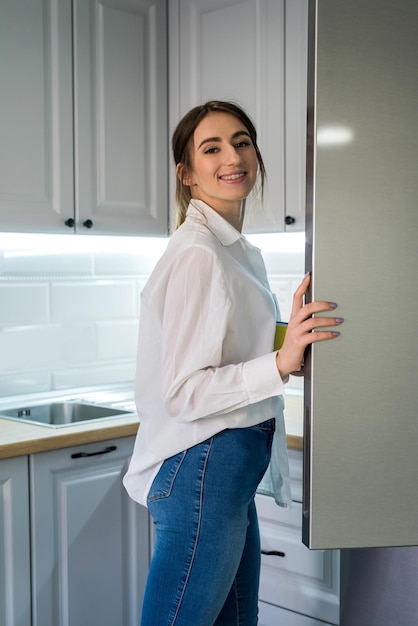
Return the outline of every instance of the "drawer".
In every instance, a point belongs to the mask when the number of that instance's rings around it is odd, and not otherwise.
[[[339,624],[339,550],[318,550],[312,551],[305,547],[301,539],[302,504],[294,503],[292,508],[286,509],[278,507],[272,498],[257,494],[256,499],[259,520],[262,552],[262,564],[260,582],[260,600],[267,603],[304,614],[332,624]]]
[[[331,626],[326,623],[304,615],[286,610],[260,601],[259,606],[259,617],[258,626],[281,626],[279,625],[288,626]]]

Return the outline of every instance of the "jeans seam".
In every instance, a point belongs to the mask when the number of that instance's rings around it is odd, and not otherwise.
[[[237,617],[236,626],[240,626],[240,606],[238,596],[238,587],[236,579],[235,579],[233,584],[234,588],[234,593],[236,605],[236,615]]]
[[[204,481],[209,455],[212,448],[213,442],[213,438],[211,438],[209,446],[206,455],[202,472],[202,477],[200,486],[199,503],[199,510],[197,526],[193,549],[193,551],[187,573],[186,578],[184,582],[183,587],[173,619],[171,622],[171,626],[174,626],[178,616],[191,573],[195,558],[200,533],[202,513],[203,489]]]

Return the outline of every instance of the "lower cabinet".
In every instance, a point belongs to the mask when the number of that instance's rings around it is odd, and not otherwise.
[[[138,626],[150,557],[150,528],[148,511],[128,498],[122,483],[122,477],[133,449],[134,437],[127,437],[0,461],[0,626]]]
[[[0,626],[138,626],[149,563],[152,538],[148,511],[128,498],[122,484],[122,477],[133,449],[134,437],[127,437],[0,461]],[[290,509],[279,508],[271,498],[258,494],[256,498],[263,555],[259,599],[259,626],[322,626],[339,624],[339,551],[310,551],[301,542],[302,505],[301,498],[302,454],[292,449],[289,453],[292,484],[295,501]]]
[[[28,458],[24,456],[0,461],[0,626],[31,626],[30,555],[29,510],[28,475]]]
[[[256,499],[260,529],[262,557],[259,598],[260,621],[259,626],[276,626],[281,623],[291,626],[339,625],[339,597],[340,555],[338,550],[309,550],[302,542],[302,503],[294,500],[292,508],[279,508],[271,497],[257,494]],[[298,499],[301,494],[302,454],[291,450],[289,455],[293,497]]]
[[[131,501],[122,486],[122,477],[133,448],[133,438],[123,438],[33,455],[30,460],[33,614],[32,626],[89,626],[96,624],[102,626],[138,626],[146,578],[149,566],[149,520],[147,510]]]

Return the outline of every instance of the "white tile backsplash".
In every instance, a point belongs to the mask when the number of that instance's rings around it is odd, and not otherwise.
[[[6,284],[0,282],[0,325],[34,324],[45,323],[49,322],[49,292],[47,283],[29,283],[25,282],[16,284],[12,283]]]
[[[112,363],[108,365],[102,365],[95,363],[88,367],[79,367],[60,370],[58,368],[52,376],[52,389],[57,389],[80,388],[86,386],[104,385],[111,384],[126,383],[134,380],[135,374],[135,361],[131,360],[127,363]]]
[[[48,250],[36,250],[19,249],[15,250],[4,250],[2,256],[0,266],[0,276],[54,276],[83,275],[87,276],[93,274],[93,256],[88,253],[72,253],[48,252]]]
[[[84,320],[101,320],[106,319],[129,318],[134,316],[136,312],[136,286],[134,280],[114,279],[109,280],[97,279],[83,282],[79,281],[68,282],[64,281],[59,282],[55,281],[51,284],[51,320],[56,321],[70,321],[75,319]]]
[[[103,275],[107,276],[112,275],[128,276],[130,275],[149,274],[154,267],[157,260],[161,254],[155,255],[155,249],[151,255],[148,248],[144,250],[139,243],[137,253],[112,252],[108,253],[96,253],[94,257],[94,263],[95,275],[99,276]],[[163,247],[161,243],[157,243],[156,250],[163,252]],[[156,241],[159,242],[158,238]]]
[[[52,390],[52,376],[50,372],[46,371],[42,372],[36,371],[27,372],[19,371],[14,374],[9,375],[5,374],[0,374],[0,397],[11,396],[18,396],[24,394],[28,394],[46,392]]]
[[[57,236],[49,238],[51,245],[33,246],[8,246],[0,250],[0,396],[17,395],[66,388],[129,382],[134,380],[137,342],[140,295],[150,273],[166,245],[166,240],[156,239],[129,238],[129,247],[123,238],[119,249],[112,238],[108,238],[99,251],[90,250],[89,237],[61,238]],[[283,319],[287,320],[290,313],[292,295],[303,274],[303,256],[299,243],[293,250],[290,236],[285,243],[290,244],[285,251],[272,251],[271,245],[263,252],[272,289],[277,294]],[[295,379],[294,386],[300,387],[302,379]]]
[[[0,373],[28,372],[32,370],[54,370],[54,368],[92,361],[96,358],[95,341],[95,329],[93,323],[75,322],[66,325],[52,324],[40,326],[13,326],[0,329]]]
[[[138,322],[136,319],[127,321],[112,321],[100,322],[96,325],[97,333],[98,359],[103,360],[132,359],[136,357],[138,334]]]

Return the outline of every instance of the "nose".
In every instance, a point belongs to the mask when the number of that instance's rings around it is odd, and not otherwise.
[[[229,144],[224,152],[225,162],[225,164],[232,165],[237,165],[241,163],[241,155],[239,151],[235,146]]]

